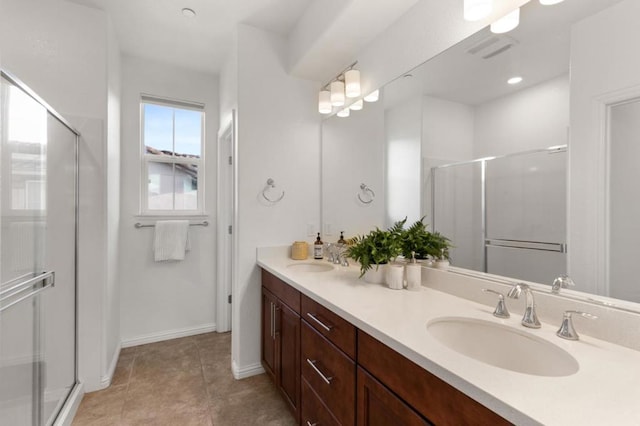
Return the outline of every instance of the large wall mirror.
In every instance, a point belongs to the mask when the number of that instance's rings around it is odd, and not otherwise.
[[[536,0],[522,6],[520,26],[506,34],[492,34],[488,27],[381,88],[379,99],[344,118],[333,116],[322,122],[322,220],[326,241],[344,231],[346,236],[365,233],[375,227],[386,227],[407,216],[410,223],[424,216],[429,226],[452,239],[451,262],[458,268],[550,285],[555,277],[568,272],[575,282],[575,291],[565,292],[571,297],[605,296],[599,299],[637,310],[640,302],[640,284],[633,273],[634,261],[640,254],[636,236],[640,235],[640,192],[636,190],[640,169],[635,164],[640,153],[640,59],[635,41],[640,40],[640,3],[636,0],[568,0],[553,6],[543,6]]]

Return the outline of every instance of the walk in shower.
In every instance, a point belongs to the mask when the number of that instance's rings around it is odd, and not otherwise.
[[[77,383],[76,320],[77,162],[78,135],[68,123],[27,87],[9,73],[2,71],[0,91],[0,345],[0,424],[13,426],[53,424]]]
[[[566,145],[440,166],[431,169],[432,199],[432,228],[453,240],[454,246],[450,251],[453,265],[463,268],[531,281],[551,283],[555,277],[567,272],[566,180],[567,166]]]

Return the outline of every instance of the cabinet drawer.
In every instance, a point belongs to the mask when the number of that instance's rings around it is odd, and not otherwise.
[[[302,379],[302,414],[301,425],[304,426],[320,425],[325,426],[340,426],[340,424],[334,417],[315,393],[305,379]]]
[[[300,293],[294,288],[267,271],[263,269],[262,272],[262,285],[270,291],[275,296],[282,301],[298,314],[300,314]]]
[[[430,421],[437,425],[447,425],[478,424],[495,426],[500,425],[509,425],[510,423],[495,413],[406,358],[367,334],[358,330],[358,364],[363,367],[397,395]]]
[[[301,352],[302,376],[341,424],[346,425],[353,425],[355,421],[355,388],[356,370],[355,363],[341,351],[305,322],[301,321]]]
[[[301,295],[301,317],[305,319],[311,326],[337,346],[351,358],[355,360],[356,354],[356,328],[350,323],[331,311],[305,295]]]

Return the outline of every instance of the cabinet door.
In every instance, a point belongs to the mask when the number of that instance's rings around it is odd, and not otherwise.
[[[395,426],[399,425],[414,426],[418,426],[431,425],[427,421],[363,369],[358,366],[357,377],[357,422],[358,426]]]
[[[275,318],[275,309],[277,305],[277,300],[270,292],[263,288],[262,291],[262,321],[261,352],[262,363],[268,375],[275,381],[276,361]]]
[[[279,356],[277,374],[277,384],[286,401],[290,406],[297,420],[299,420],[300,394],[300,321],[299,315],[283,303],[280,302],[276,310],[277,314],[276,319],[276,340],[279,345],[277,352]]]

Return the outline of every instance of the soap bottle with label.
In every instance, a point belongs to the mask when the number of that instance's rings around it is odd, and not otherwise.
[[[340,237],[337,243],[340,244],[346,245],[347,244],[346,240],[345,240],[343,235],[344,231],[341,231],[340,233]]]
[[[314,259],[323,259],[323,243],[320,236],[320,233],[318,232],[316,240],[314,243],[314,247],[313,251],[314,255]]]

